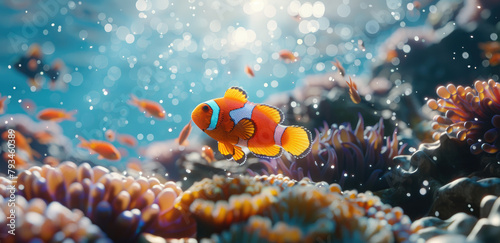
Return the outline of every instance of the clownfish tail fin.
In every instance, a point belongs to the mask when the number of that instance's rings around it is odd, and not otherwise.
[[[312,137],[311,133],[306,128],[298,126],[289,126],[285,128],[285,129],[281,138],[281,146],[288,152],[297,158],[301,158],[307,155],[311,151]]]

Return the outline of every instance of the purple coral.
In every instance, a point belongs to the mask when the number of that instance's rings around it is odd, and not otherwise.
[[[136,179],[116,173],[110,173],[108,169],[100,166],[91,167],[85,163],[78,166],[71,162],[65,162],[54,168],[46,165],[41,167],[32,167],[19,175],[17,186],[21,196],[29,200],[35,198],[41,199],[48,203],[56,201],[71,209],[79,209],[115,241],[122,242],[134,242],[141,233],[145,232],[168,238],[173,237],[185,237],[194,236],[196,229],[196,224],[194,220],[184,215],[174,207],[174,201],[183,191],[173,182],[161,183],[158,179],[140,177]]]
[[[354,132],[350,124],[337,126],[336,123],[329,128],[326,124],[320,133],[316,128],[316,135],[312,145],[312,151],[304,158],[300,159],[296,159],[285,156],[275,159],[260,161],[265,165],[265,169],[256,172],[251,170],[247,170],[252,176],[258,173],[267,174],[277,174],[281,173],[293,179],[300,180],[305,177],[309,177],[314,181],[325,181],[328,183],[339,183],[344,189],[373,190],[378,190],[388,187],[387,182],[381,178],[396,165],[392,160],[396,155],[400,155],[406,145],[398,146],[397,131],[394,131],[391,137],[384,138],[384,128],[382,120],[374,126],[364,127],[363,117],[359,114],[359,120]]]

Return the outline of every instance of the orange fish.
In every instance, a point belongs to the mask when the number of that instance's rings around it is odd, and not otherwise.
[[[297,126],[285,126],[281,125],[284,119],[284,115],[281,110],[275,107],[263,104],[255,104],[247,101],[247,94],[243,89],[236,87],[231,87],[225,93],[224,97],[215,99],[199,104],[192,113],[192,119],[197,126],[214,139],[218,141],[218,149],[226,159],[232,158],[237,162],[241,164],[245,162],[246,156],[241,147],[244,146],[257,156],[267,158],[276,158],[282,155],[283,149],[290,153],[296,157],[303,157],[309,153],[311,148],[311,134],[306,128]]]
[[[165,117],[165,111],[162,106],[158,103],[150,100],[144,99],[138,99],[135,95],[131,94],[131,100],[129,100],[129,104],[133,105],[137,107],[138,107],[141,112],[146,112],[146,116],[153,116],[157,118],[162,119]]]
[[[111,144],[105,141],[93,140],[88,141],[80,137],[80,139],[81,143],[77,146],[87,149],[92,153],[96,153],[99,154],[98,159],[119,160],[121,157],[120,153],[116,147],[115,147]]]
[[[112,142],[114,141],[116,137],[116,133],[112,130],[108,129],[110,130],[108,130],[105,132],[105,136],[108,141]]]
[[[386,55],[386,62],[391,62],[394,58],[398,57],[398,52],[394,49],[392,49],[388,51]]]
[[[34,132],[33,137],[41,144],[46,144],[50,143],[53,139],[53,135],[49,132],[45,131]]]
[[[16,167],[16,169],[23,169],[28,167],[28,163],[23,159],[15,154],[9,153],[3,153],[3,157],[4,161],[13,160]],[[9,164],[11,164],[10,162]]]
[[[499,64],[500,64],[500,53],[494,53],[489,60],[489,62],[491,66],[495,66]]]
[[[7,98],[7,96],[1,97],[0,95],[0,114],[4,114],[6,109],[5,101]]]
[[[209,163],[210,163],[216,160],[215,159],[214,153],[211,147],[206,145],[202,147],[202,149],[201,156]]]
[[[29,114],[32,115],[35,113],[36,109],[36,105],[32,100],[28,99],[23,99],[21,103],[22,108]]]
[[[28,156],[30,161],[34,160],[33,156],[37,157],[38,159],[41,155],[36,151],[31,148],[30,144],[33,140],[30,138],[26,138],[23,134],[16,130],[15,129],[13,134],[15,135],[14,140],[14,141],[16,148],[20,149],[26,152]],[[2,139],[5,141],[9,140],[8,135],[12,133],[6,131],[2,133]]]
[[[346,81],[349,87],[349,94],[351,99],[355,104],[359,104],[361,102],[361,98],[357,89],[357,87],[355,83],[354,83],[350,77],[349,76],[349,81],[351,82]]]
[[[488,42],[480,43],[479,42],[478,47],[483,50],[484,53],[491,53],[500,52],[500,42],[495,41],[492,41]]]
[[[73,121],[76,119],[72,116],[78,112],[76,110],[70,111],[68,112],[62,109],[51,108],[47,108],[39,112],[37,117],[41,120],[45,120],[57,122],[60,122],[64,120],[69,120]]]
[[[245,72],[248,76],[252,78],[256,76],[255,75],[252,69],[249,65],[246,65],[245,68]]]
[[[287,50],[281,50],[279,53],[280,58],[284,60],[287,63],[291,63],[295,62],[299,60],[299,58],[294,55],[291,51]]]
[[[418,10],[422,7],[422,3],[421,5],[420,1],[413,1],[414,8]]]
[[[337,69],[339,71],[340,75],[345,76],[345,69],[339,61],[335,58],[335,62],[331,61],[331,62]]]
[[[188,124],[182,129],[179,136],[176,140],[179,145],[183,146],[187,146],[188,144],[188,143],[187,139],[190,134],[192,129],[191,120],[190,120]]]
[[[137,144],[137,140],[133,136],[126,134],[119,134],[121,135],[117,135],[116,139],[120,144],[125,145],[131,147],[135,147]]]

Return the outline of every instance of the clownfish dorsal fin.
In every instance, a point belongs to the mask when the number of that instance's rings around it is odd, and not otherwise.
[[[242,89],[238,87],[230,87],[225,93],[224,98],[229,98],[237,100],[242,102],[245,103],[247,102],[247,96],[246,92]]]
[[[251,138],[255,133],[255,126],[254,122],[248,119],[243,119],[239,122],[238,122],[231,132],[231,133],[244,140],[247,140]]]
[[[255,107],[259,110],[265,114],[269,117],[275,122],[279,124],[281,124],[284,120],[284,115],[282,111],[276,107],[269,105],[263,104],[259,104]]]

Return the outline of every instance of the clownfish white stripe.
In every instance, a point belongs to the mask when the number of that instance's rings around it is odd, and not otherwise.
[[[243,107],[230,111],[229,114],[235,125],[239,123],[242,119],[250,119],[252,118],[252,114],[255,107],[255,104],[247,103],[245,103]]]
[[[209,126],[208,126],[207,130],[212,130],[216,128],[218,121],[219,117],[220,109],[218,105],[214,100],[211,100],[206,102],[206,104],[208,104],[212,110],[213,112],[211,117],[211,121]]]
[[[282,125],[278,124],[275,129],[274,134],[274,138],[275,144],[280,146],[282,145],[281,140],[282,137],[287,127]]]

